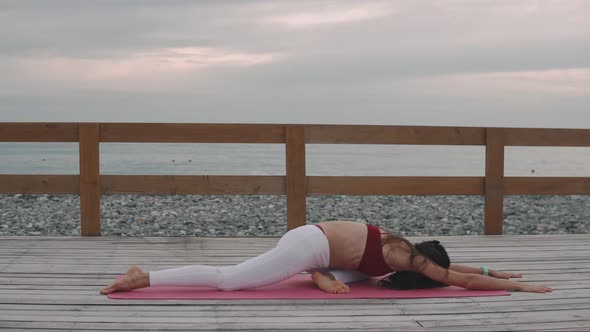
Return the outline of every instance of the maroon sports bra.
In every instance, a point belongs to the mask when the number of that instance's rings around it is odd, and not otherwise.
[[[376,226],[367,224],[367,235],[366,246],[360,263],[358,269],[361,272],[371,276],[381,276],[393,272],[384,259],[381,241],[381,230]]]

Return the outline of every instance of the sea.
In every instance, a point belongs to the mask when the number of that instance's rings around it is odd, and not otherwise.
[[[120,175],[285,175],[285,146],[281,144],[264,144],[174,143],[100,143],[100,164],[101,174]],[[307,144],[306,149],[306,175],[355,176],[483,176],[485,172],[485,146],[371,145],[325,145]],[[590,177],[590,148],[564,147],[505,147],[505,176],[545,176]],[[0,174],[79,174],[78,143],[0,143]]]

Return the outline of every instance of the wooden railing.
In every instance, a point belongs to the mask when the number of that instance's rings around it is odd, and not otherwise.
[[[484,234],[502,234],[504,195],[590,195],[590,177],[504,177],[504,146],[557,146],[590,147],[590,129],[543,129],[452,127],[346,125],[223,124],[105,123],[0,123],[0,142],[79,142],[80,175],[0,175],[0,193],[24,193],[79,194],[81,205],[81,235],[86,236],[100,236],[100,198],[102,194],[184,194],[287,195],[287,227],[291,229],[306,224],[306,195],[485,195]],[[286,143],[286,176],[197,176],[100,175],[99,162],[99,142],[217,143]],[[486,164],[485,177],[317,176],[306,176],[306,143],[315,144],[401,144],[424,145],[486,145]]]

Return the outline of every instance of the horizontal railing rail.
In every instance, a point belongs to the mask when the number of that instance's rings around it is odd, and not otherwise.
[[[527,146],[590,147],[590,129],[555,129],[405,126],[275,124],[183,124],[161,123],[0,123],[0,142],[79,142],[80,173],[71,175],[34,175],[0,174],[0,193],[41,194],[80,194],[81,232],[83,236],[100,236],[100,196],[111,194],[175,194],[198,195],[287,195],[287,225],[290,229],[306,224],[306,196],[311,195],[481,195],[485,197],[484,234],[502,234],[504,195],[590,195],[590,177],[504,177],[504,154],[506,146]],[[119,143],[268,143],[286,144],[286,176],[143,175],[100,175],[99,146],[100,142]],[[483,145],[486,149],[485,176],[306,176],[306,144],[393,144],[416,145]]]

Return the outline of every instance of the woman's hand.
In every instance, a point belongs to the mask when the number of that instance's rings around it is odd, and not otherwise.
[[[540,285],[534,285],[526,284],[522,283],[522,286],[517,290],[520,291],[524,292],[543,293],[551,292],[554,290],[551,288],[546,286]]]
[[[515,273],[511,272],[506,272],[491,270],[489,270],[489,276],[492,277],[502,279],[518,278],[522,278],[523,277],[522,274]]]
[[[552,288],[542,285],[532,285],[524,283],[519,283],[520,285],[518,291],[527,292],[539,293],[543,293],[552,292],[553,290]],[[524,277],[521,274],[510,272],[504,272],[500,271],[490,270],[488,276],[500,279],[520,278]]]

